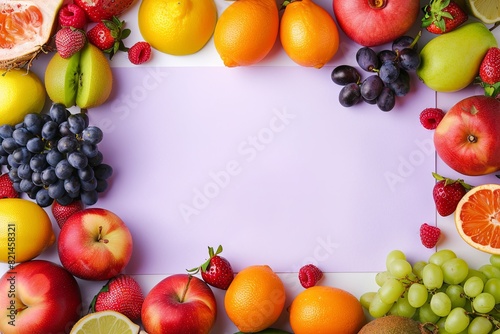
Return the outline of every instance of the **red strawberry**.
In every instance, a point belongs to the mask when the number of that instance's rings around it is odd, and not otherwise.
[[[144,301],[144,296],[138,282],[131,276],[123,274],[120,274],[107,282],[93,299],[90,306],[90,312],[97,312],[107,310],[113,310],[121,313],[132,320],[136,320],[140,319],[142,305]]]
[[[485,94],[487,96],[497,97],[500,93],[500,48],[496,47],[493,47],[488,50],[481,63],[479,71],[479,76],[478,80],[484,88]]]
[[[437,174],[438,173],[433,173],[433,175],[438,182],[434,185],[433,192],[433,196],[437,211],[442,216],[449,216],[455,211],[457,206],[459,202],[466,193],[466,192],[472,188],[471,186],[467,184],[461,179],[455,180],[448,178],[443,177]]]
[[[55,39],[55,43],[57,50],[59,54],[62,58],[69,58],[81,50],[85,46],[86,42],[86,37],[85,33],[81,30],[70,27],[66,27],[59,30],[56,34]]]
[[[75,200],[67,205],[62,205],[55,201],[52,203],[51,210],[53,215],[59,227],[62,228],[62,227],[66,221],[72,214],[84,209],[83,203],[79,200]]]
[[[10,178],[8,173],[6,173],[0,176],[0,199],[5,198],[17,198],[19,197],[19,193],[14,189],[12,180]]]
[[[199,267],[187,271],[193,275],[197,273],[201,270],[201,275],[204,281],[208,284],[212,286],[226,291],[229,286],[234,278],[234,273],[232,268],[228,260],[223,257],[219,256],[223,249],[220,244],[215,253],[213,247],[208,247],[209,251],[209,259]]]
[[[468,20],[468,15],[458,4],[451,0],[430,0],[430,3],[423,8],[425,14],[422,20],[422,27],[426,28],[430,32],[436,34],[442,34],[453,30]]]
[[[441,235],[441,231],[438,227],[429,225],[425,223],[421,225],[420,230],[420,236],[422,244],[427,248],[431,248],[435,247]]]
[[[443,110],[438,108],[425,108],[420,114],[419,118],[421,123],[426,129],[433,130],[437,127],[439,123],[443,118],[445,114]]]
[[[116,16],[111,20],[104,20],[98,23],[91,29],[87,33],[87,37],[90,42],[104,52],[109,54],[110,59],[119,51],[127,51],[128,49],[124,46],[123,39],[127,38],[130,34],[130,29],[123,29],[125,21],[120,21]]]
[[[58,16],[59,24],[63,27],[72,27],[78,29],[83,29],[87,23],[86,14],[80,6],[70,3],[63,6],[59,11]]]
[[[323,272],[316,266],[312,264],[308,264],[302,267],[301,267],[298,274],[299,280],[301,284],[304,288],[307,288],[315,286],[321,279],[323,276]]]
[[[81,7],[86,13],[89,19],[94,22],[99,22],[103,20],[111,20],[113,16],[118,16],[124,12],[132,5],[135,0],[74,0],[74,3]]]
[[[131,47],[128,51],[128,57],[131,63],[136,64],[134,65],[139,65],[146,62],[150,59],[151,55],[151,48],[150,44],[144,41],[140,41],[142,42],[138,42]]]

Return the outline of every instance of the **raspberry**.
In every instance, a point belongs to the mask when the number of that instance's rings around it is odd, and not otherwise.
[[[150,59],[151,55],[151,47],[149,43],[142,41],[138,42],[131,47],[128,51],[128,57],[131,63],[138,65],[146,62]]]
[[[60,9],[58,17],[59,23],[62,27],[72,27],[78,29],[83,29],[87,23],[85,11],[77,5],[71,3],[64,6]]]
[[[421,123],[426,129],[433,130],[437,127],[439,123],[443,118],[445,114],[443,110],[438,108],[425,108],[420,114],[420,121]]]
[[[299,280],[301,284],[304,288],[308,288],[316,285],[321,278],[323,277],[323,273],[319,268],[312,264],[308,264],[300,268],[298,276],[299,276]]]
[[[420,230],[420,236],[422,244],[427,248],[431,248],[435,247],[441,235],[441,230],[437,227],[429,225],[425,223],[421,225]]]

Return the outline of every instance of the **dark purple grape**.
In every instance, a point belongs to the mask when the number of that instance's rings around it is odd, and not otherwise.
[[[392,46],[392,50],[396,52],[399,52],[406,48],[412,47],[413,49],[417,50],[418,48],[418,43],[412,44],[414,42],[414,38],[410,36],[401,36],[393,41]]]
[[[409,92],[410,88],[410,77],[408,73],[408,72],[403,69],[400,69],[400,73],[398,77],[394,82],[387,84],[387,86],[391,88],[394,92],[396,96],[403,96],[407,94]]]
[[[420,63],[420,56],[418,52],[414,49],[408,48],[402,49],[399,55],[399,63],[402,68],[408,71],[413,71],[417,69],[419,67]]]
[[[384,83],[390,83],[394,81],[398,78],[400,70],[396,63],[392,62],[385,62],[380,66],[379,73],[378,73],[380,77]]]
[[[356,56],[356,60],[359,66],[364,70],[370,72],[372,72],[378,68],[380,63],[376,53],[374,50],[368,47],[362,47],[357,51]]]
[[[384,84],[380,77],[376,75],[373,75],[368,77],[364,80],[360,86],[360,92],[362,96],[365,100],[375,100],[378,96],[384,87]]]
[[[363,97],[363,101],[369,104],[374,105],[377,103],[377,99],[369,100],[368,100]]]
[[[388,87],[384,87],[381,92],[377,99],[377,105],[379,109],[386,112],[391,110],[394,108],[395,104],[395,95],[393,91]]]
[[[356,104],[362,100],[362,98],[359,85],[355,83],[351,83],[346,85],[341,89],[341,90],[339,94],[339,101],[342,106],[346,107],[350,107]]]
[[[381,50],[377,55],[381,64],[387,61],[396,61],[397,57],[397,53],[391,50]]]
[[[331,74],[331,78],[334,83],[344,86],[350,83],[357,83],[361,80],[359,72],[353,67],[348,65],[341,65],[334,68]]]

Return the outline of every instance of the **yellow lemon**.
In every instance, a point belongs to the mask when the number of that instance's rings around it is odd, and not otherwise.
[[[80,319],[72,328],[70,334],[102,333],[113,334],[135,334],[139,333],[140,327],[124,315],[118,312],[110,310],[102,311],[88,314]]]
[[[53,231],[51,221],[45,210],[35,203],[31,201],[19,198],[5,198],[0,200],[0,261],[11,264],[28,261],[36,257],[55,242],[55,235]]]
[[[24,69],[16,70],[13,69],[0,76],[0,125],[8,124],[13,126],[23,121],[25,115],[31,113],[40,113],[44,107],[46,94],[43,84],[34,72],[28,72]]]
[[[217,19],[217,9],[213,0],[143,0],[139,8],[138,15],[138,23],[140,31],[144,39],[151,44],[152,47],[164,53],[175,55],[186,55],[195,53],[202,49],[211,37],[214,31]]]
[[[489,24],[493,24],[500,21],[500,5],[499,0],[468,0],[466,3],[469,9],[473,16],[477,18],[484,23]]]

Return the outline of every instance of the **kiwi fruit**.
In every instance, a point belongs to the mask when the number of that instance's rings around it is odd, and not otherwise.
[[[372,320],[365,325],[364,325],[358,334],[423,334],[438,333],[438,327],[433,324],[422,324],[410,318],[394,315],[389,315]]]

